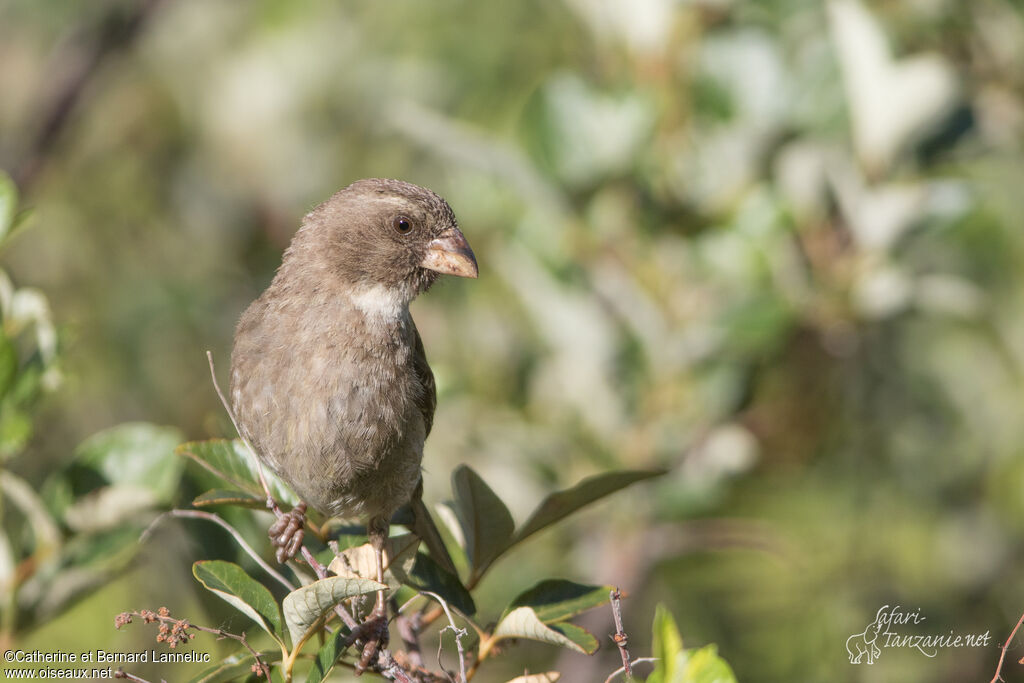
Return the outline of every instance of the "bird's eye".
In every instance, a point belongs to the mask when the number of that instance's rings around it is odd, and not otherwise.
[[[402,234],[407,234],[411,232],[413,228],[413,223],[411,219],[405,216],[396,216],[393,221],[393,226],[395,230]]]

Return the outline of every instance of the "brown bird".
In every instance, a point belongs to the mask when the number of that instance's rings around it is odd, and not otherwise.
[[[434,192],[399,180],[367,179],[351,184],[308,213],[286,252],[271,286],[243,313],[235,333],[231,373],[231,397],[238,426],[261,460],[290,485],[299,498],[324,514],[365,519],[377,560],[377,579],[383,582],[383,553],[392,514],[407,502],[421,507],[421,464],[424,442],[431,429],[436,402],[435,383],[408,305],[442,274],[477,278],[478,265],[448,203]],[[384,592],[380,592],[371,619],[376,630],[363,650],[362,668],[387,636]],[[291,546],[277,556],[282,562],[299,547],[304,506],[299,505],[291,518],[272,527],[272,536],[299,529],[299,538],[276,538],[276,543]]]

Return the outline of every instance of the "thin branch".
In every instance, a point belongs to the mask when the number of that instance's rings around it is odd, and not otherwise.
[[[1001,672],[1008,647],[1013,640],[1018,630],[1024,622],[1024,615],[1023,613],[1011,632],[1008,639],[1001,647],[1001,653],[995,673],[990,683],[997,683],[1004,680],[1001,676]]]
[[[138,683],[151,683],[147,680],[125,671],[120,666],[113,674],[113,679],[125,679],[137,682]],[[160,683],[167,683],[163,679]]]
[[[228,638],[239,642],[253,657],[261,673],[270,681],[271,675],[269,667],[263,660],[261,656],[249,643],[244,632],[239,635],[219,629],[211,628],[194,624],[188,621],[171,617],[167,608],[161,608],[160,613],[147,610],[125,612],[120,614],[115,620],[115,627],[119,629],[124,625],[132,622],[132,617],[137,616],[147,623],[157,622],[172,625],[170,636],[164,638],[172,648],[177,643],[191,638],[194,634],[188,634],[186,630],[191,629],[212,634],[220,638]]]
[[[449,625],[444,627],[439,633],[438,658],[438,664],[445,673],[449,673],[445,670],[440,658],[443,645],[442,637],[445,631],[450,630],[455,634],[455,638],[459,661],[460,669],[460,676],[457,680],[457,683],[468,683],[466,668],[465,653],[461,639],[469,634],[467,629],[457,627],[452,614],[446,601],[439,595],[433,592],[427,591],[421,591],[421,594],[429,596],[433,598],[440,604],[448,618]]]
[[[654,663],[658,661],[658,659],[653,657],[641,657],[632,660],[630,663],[631,668],[636,665],[642,663]],[[610,683],[620,674],[625,673],[625,667],[621,667],[616,670],[606,678],[604,683]]]
[[[612,636],[612,638],[618,648],[623,665],[622,670],[625,674],[627,681],[632,681],[633,677],[628,648],[628,637],[623,628],[621,609],[621,591],[616,587],[610,594],[611,607],[613,615],[616,631]]]
[[[396,662],[391,654],[388,650],[382,650],[378,655],[377,666],[381,675],[392,680],[398,681],[400,683],[414,683],[407,672]]]
[[[209,512],[198,510],[173,509],[166,514],[180,518],[191,518],[208,520],[219,525],[227,531],[244,551],[267,573],[275,579],[289,591],[293,591],[297,589],[289,580],[274,569],[246,542],[239,532],[221,517]]]

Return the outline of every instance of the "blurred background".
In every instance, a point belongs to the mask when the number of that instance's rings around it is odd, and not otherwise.
[[[715,643],[743,681],[989,680],[1001,644],[1024,608],[1024,419],[1024,70],[1024,12],[1017,1],[581,0],[508,2],[139,0],[3,0],[0,4],[0,167],[12,175],[33,215],[0,255],[21,307],[4,308],[8,335],[24,333],[46,377],[20,419],[0,421],[5,469],[38,492],[76,457],[88,435],[128,420],[153,423],[146,447],[234,434],[213,391],[204,354],[211,349],[224,378],[236,317],[268,283],[302,215],[342,186],[365,176],[397,177],[430,187],[448,199],[480,261],[480,280],[443,282],[412,307],[439,384],[439,408],[426,455],[426,500],[449,498],[448,474],[459,462],[472,464],[509,504],[518,521],[547,493],[609,468],[666,467],[668,476],[629,489],[517,549],[482,586],[481,612],[495,612],[516,593],[546,575],[623,586],[626,629],[634,655],[649,654],[653,605],[664,601],[676,616],[687,647]],[[228,617],[189,575],[192,560],[222,555],[226,537],[216,527],[168,522],[142,551],[109,571],[113,580],[63,584],[71,599],[4,635],[20,646],[128,649],[151,644],[153,633],[112,629],[116,611],[164,605],[200,624]],[[886,649],[875,665],[850,665],[845,645],[885,604],[920,610],[927,620],[907,633],[991,633],[990,647],[941,649],[933,660],[913,650]],[[603,642],[593,659],[525,643],[502,656],[491,675],[558,667],[575,681],[601,680],[617,666],[609,611],[597,610],[582,620]],[[1006,680],[1024,680],[1019,643],[1007,655]],[[187,504],[196,491],[173,490],[165,502]]]

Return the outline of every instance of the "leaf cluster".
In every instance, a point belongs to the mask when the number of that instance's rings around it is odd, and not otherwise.
[[[339,664],[351,666],[358,653],[351,649],[349,630],[335,619],[337,605],[358,614],[365,606],[361,598],[383,588],[406,607],[418,608],[417,622],[429,625],[445,614],[456,617],[473,632],[474,648],[470,655],[470,678],[482,662],[519,639],[535,640],[589,655],[597,650],[599,642],[593,634],[570,621],[584,611],[608,603],[611,586],[585,585],[562,579],[546,579],[514,596],[495,621],[480,620],[472,593],[494,563],[530,536],[579,510],[631,484],[661,474],[656,471],[620,471],[595,476],[546,497],[518,529],[505,503],[473,469],[460,465],[452,475],[452,499],[439,508],[447,531],[445,551],[462,571],[454,575],[430,547],[420,549],[420,540],[414,534],[398,534],[389,540],[385,587],[373,580],[373,552],[365,537],[351,529],[327,523],[307,525],[317,538],[306,541],[318,558],[329,560],[332,574],[318,580],[307,579],[305,568],[292,561],[293,574],[303,583],[278,601],[267,587],[250,577],[240,565],[220,560],[196,562],[193,572],[202,585],[256,623],[281,649],[273,670],[288,680],[298,676],[317,683]],[[182,444],[176,452],[218,478],[226,488],[214,488],[196,497],[192,504],[199,508],[240,507],[250,509],[262,507],[266,499],[253,458],[243,441],[214,440]],[[226,681],[244,666],[255,663],[254,655],[240,655],[201,674],[196,681]],[[295,502],[294,497],[272,473],[263,473],[275,500]],[[404,521],[406,515],[400,510],[394,522]],[[331,548],[317,548],[317,543],[330,544]]]

